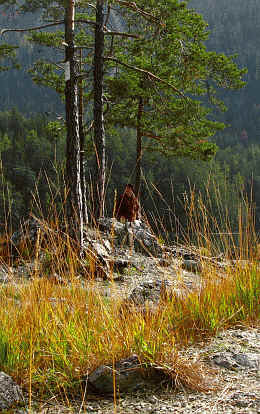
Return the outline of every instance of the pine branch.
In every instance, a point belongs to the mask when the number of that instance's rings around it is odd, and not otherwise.
[[[146,131],[142,131],[143,136],[145,136],[145,137],[157,140],[163,146],[168,146],[162,142],[165,138],[169,138],[170,137],[164,136],[154,135],[153,133]],[[189,146],[190,143],[182,136],[183,137],[179,138],[181,142],[181,144],[186,144],[184,145]]]
[[[7,32],[21,32],[32,31],[41,29],[57,25],[64,24],[64,20],[60,20],[62,21],[58,21],[51,23],[45,25],[28,28],[18,29],[5,29],[1,30],[0,35],[1,36]]]
[[[160,142],[164,139],[164,137],[156,135],[154,135],[154,134],[147,131],[142,131],[143,136],[147,137],[148,138],[154,139]]]
[[[133,66],[120,61],[118,59],[111,57],[106,57],[103,59],[108,60],[109,60],[119,64],[137,72],[142,73],[147,76],[147,77],[156,81],[162,83],[172,89],[179,95],[183,97],[185,99],[187,99],[187,97],[178,89],[174,86],[170,84],[166,81],[153,74],[152,72]]]
[[[125,6],[140,14],[145,18],[148,20],[163,26],[165,25],[157,18],[153,15],[139,8],[138,7],[135,2],[130,2],[122,0],[116,0],[116,3],[121,4],[119,5]]]
[[[60,20],[62,21],[58,21],[51,23],[49,23],[45,25],[28,28],[18,29],[5,29],[1,30],[0,34],[1,36],[7,32],[20,32],[33,31],[57,25],[64,24],[64,20]],[[139,38],[139,36],[135,34],[120,32],[109,31],[109,29],[105,28],[105,35],[112,35],[110,36],[117,35],[125,37],[137,38]],[[72,22],[74,23],[85,23],[94,26],[97,24],[95,22],[90,20],[77,19]]]

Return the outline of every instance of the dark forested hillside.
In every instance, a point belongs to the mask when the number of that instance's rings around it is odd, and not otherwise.
[[[260,26],[260,2],[257,0],[233,0],[227,1],[223,0],[219,0],[215,2],[210,0],[193,0],[189,3],[204,16],[209,25],[210,34],[207,44],[209,49],[231,55],[237,54],[237,63],[248,68],[248,73],[246,77],[247,83],[247,87],[238,92],[229,92],[225,97],[228,108],[224,118],[226,122],[231,125],[232,134],[236,135],[238,139],[245,142],[247,138],[251,141],[257,141],[260,137],[260,50],[259,46]]]
[[[46,111],[52,112],[61,108],[60,100],[56,93],[48,88],[44,88],[34,84],[28,71],[34,61],[40,58],[44,48],[34,46],[26,40],[26,36],[19,33],[12,33],[0,40],[19,46],[17,50],[17,59],[20,64],[20,69],[13,69],[6,71],[0,73],[1,94],[0,101],[0,110],[6,110],[15,107],[20,110],[23,114],[32,114],[37,112]],[[25,14],[18,14],[12,6],[8,7],[0,5],[0,25],[1,29],[6,28],[19,28],[30,27],[36,24],[40,24],[36,14],[27,13]],[[49,59],[53,58],[49,52]]]

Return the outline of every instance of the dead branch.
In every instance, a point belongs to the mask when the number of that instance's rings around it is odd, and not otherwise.
[[[1,30],[0,34],[1,36],[7,32],[21,32],[32,31],[41,29],[57,25],[64,24],[64,20],[60,20],[62,21],[58,21],[44,25],[40,26],[30,27],[32,28],[14,29],[5,29]]]
[[[94,121],[93,120],[88,128],[85,132],[85,134],[88,134],[90,132],[94,125]]]
[[[160,142],[164,139],[164,137],[156,135],[153,134],[147,131],[142,131],[142,135],[148,138],[154,139]]]
[[[93,69],[92,67],[89,71],[85,72],[82,73],[77,76],[78,81],[79,80],[82,80],[88,78],[88,77],[93,70]]]

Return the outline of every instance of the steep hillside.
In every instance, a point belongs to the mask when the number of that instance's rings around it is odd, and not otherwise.
[[[209,0],[191,0],[190,5],[202,14],[209,25],[210,35],[207,44],[209,49],[215,50],[218,52],[223,52],[228,55],[233,54],[237,54],[237,62],[242,66],[248,68],[248,73],[246,77],[248,84],[246,88],[238,92],[228,92],[226,99],[229,109],[224,118],[234,128],[235,132],[240,137],[243,130],[245,130],[249,139],[257,141],[260,136],[260,52],[259,44],[260,28],[260,4],[258,0],[231,0],[227,2],[226,0],[219,0],[216,2]]]

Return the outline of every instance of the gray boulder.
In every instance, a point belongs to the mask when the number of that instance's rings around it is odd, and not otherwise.
[[[170,296],[172,292],[172,284],[167,280],[162,280],[156,279],[158,280],[151,280],[145,281],[139,285],[135,288],[133,290],[127,299],[127,302],[139,306],[144,306],[147,302],[154,305],[158,305],[161,299]]]
[[[99,276],[103,276],[105,278],[109,277],[110,271],[110,261],[112,253],[112,248],[110,242],[107,237],[107,236],[95,229],[87,228],[84,229],[84,249],[86,256],[91,255],[95,259],[96,265],[96,271]]]
[[[10,409],[11,408],[19,404],[23,404],[24,402],[24,398],[21,390],[19,386],[15,383],[11,377],[3,372],[0,372],[0,410]]]
[[[185,260],[185,258],[182,262],[182,268],[190,272],[198,273],[201,272],[202,268],[200,261],[194,260]]]
[[[0,266],[0,284],[8,283],[10,280],[10,274],[12,269],[7,267],[7,265],[4,265],[4,264]]]
[[[102,395],[113,395],[114,391],[114,380],[115,378],[116,390],[121,392],[132,392],[143,387],[147,381],[155,381],[160,377],[161,373],[151,366],[145,366],[141,365],[137,355],[133,355],[128,358],[124,359],[117,362],[114,367],[111,365],[103,365],[99,367],[89,375],[86,379],[88,387],[93,391]]]

